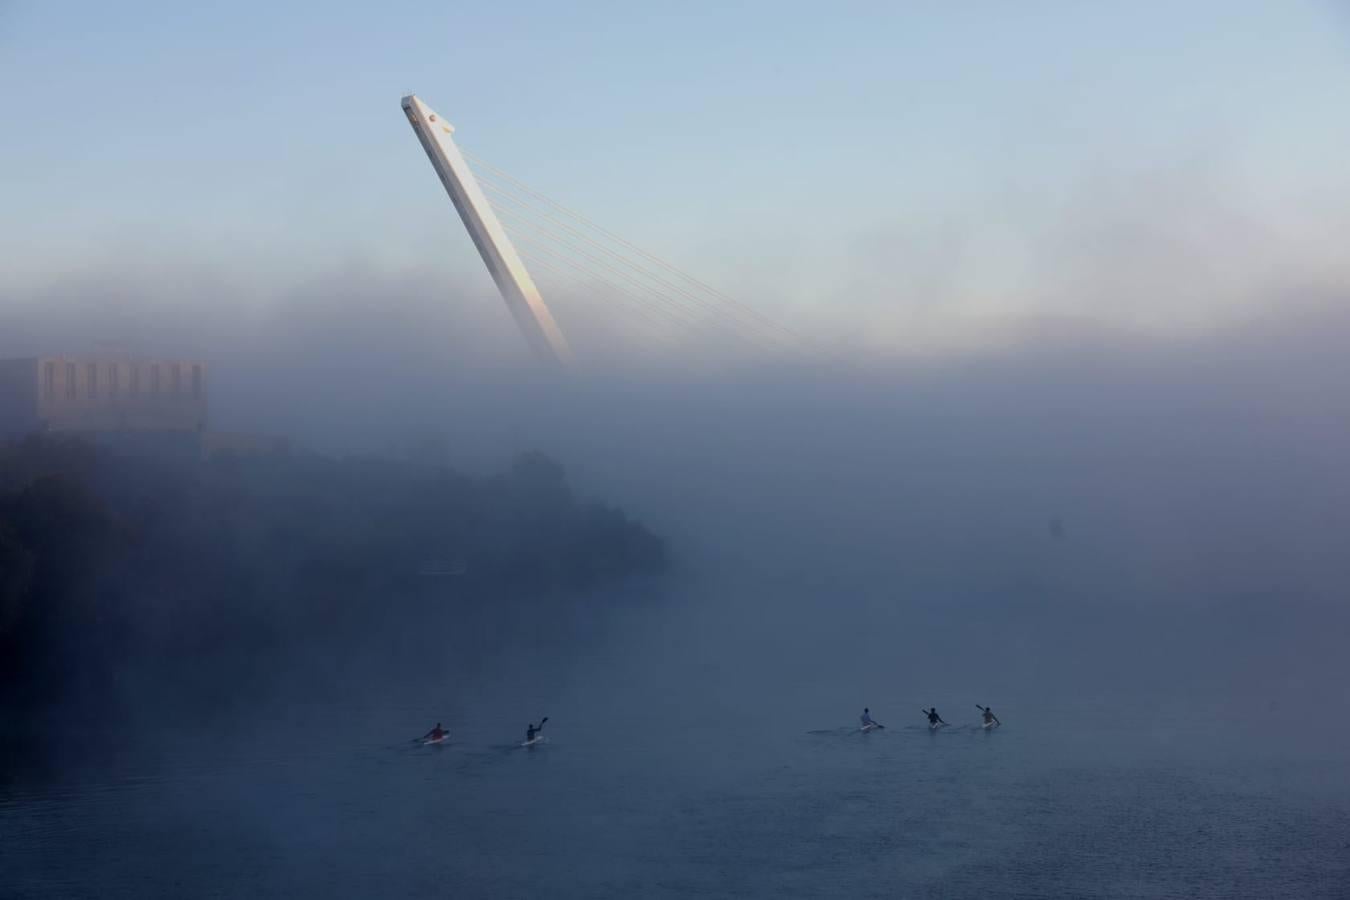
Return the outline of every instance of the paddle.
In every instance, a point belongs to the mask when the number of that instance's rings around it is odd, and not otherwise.
[[[548,719],[547,715],[540,720],[539,725],[533,729],[532,736],[528,736],[524,746],[528,746],[537,740],[541,740],[540,734]]]

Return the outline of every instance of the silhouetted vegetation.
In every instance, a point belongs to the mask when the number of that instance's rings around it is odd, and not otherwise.
[[[614,508],[578,501],[558,464],[539,454],[523,455],[505,474],[473,479],[443,466],[376,459],[336,459],[315,455],[284,455],[174,462],[117,456],[71,439],[32,437],[0,447],[0,705],[33,708],[114,675],[128,654],[153,658],[164,672],[191,679],[194,664],[225,659],[240,679],[259,661],[397,612],[398,603],[533,603],[628,576],[659,573],[665,566],[663,542]]]

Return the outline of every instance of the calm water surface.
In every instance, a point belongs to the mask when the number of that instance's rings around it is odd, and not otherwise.
[[[0,897],[634,897],[1350,897],[1350,768],[1340,730],[1265,707],[1258,722],[1197,693],[1159,705],[1150,697],[1080,687],[1046,694],[1024,665],[982,646],[916,659],[900,643],[884,652],[843,653],[876,612],[823,618],[824,607],[808,603],[765,625],[760,601],[723,597],[715,604],[627,611],[593,633],[586,614],[564,638],[520,640],[474,666],[450,661],[421,677],[376,677],[371,659],[359,660],[339,696],[283,700],[213,728],[87,737],[107,750],[51,776],[14,779],[0,790]],[[408,740],[439,718],[453,730],[450,746],[421,748]],[[547,743],[531,750],[518,747],[526,721],[548,713]],[[992,703],[1006,725],[990,733],[978,728],[974,702]],[[922,724],[919,707],[932,701],[953,726],[933,735]],[[854,724],[864,702],[888,729],[864,736]]]

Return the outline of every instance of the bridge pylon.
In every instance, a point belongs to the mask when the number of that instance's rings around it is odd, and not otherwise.
[[[572,361],[571,349],[514,246],[504,230],[472,171],[453,140],[453,127],[413,94],[402,98],[403,109],[518,326],[537,355],[550,363],[565,365]]]

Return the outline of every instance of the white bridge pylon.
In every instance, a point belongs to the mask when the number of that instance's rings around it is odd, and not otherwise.
[[[531,346],[541,358],[556,364],[571,363],[572,352],[523,262],[499,221],[473,173],[452,138],[453,127],[428,107],[415,94],[402,98],[402,107],[508,307]]]

